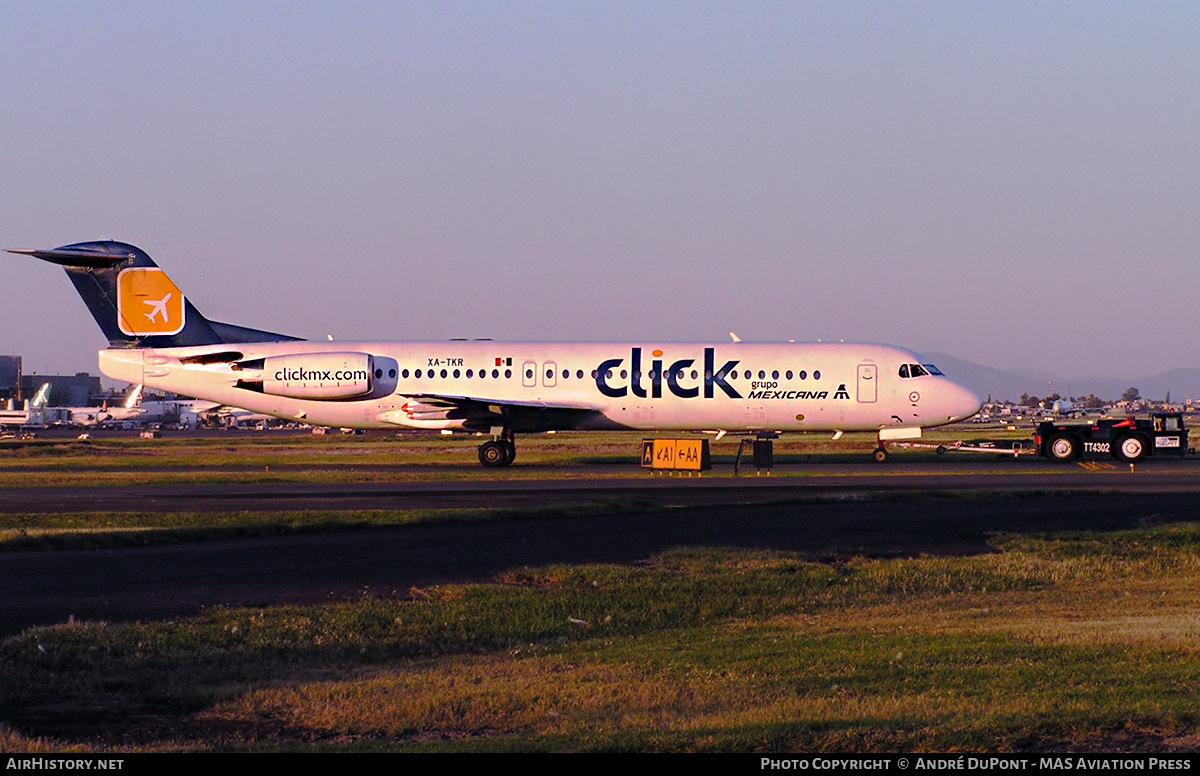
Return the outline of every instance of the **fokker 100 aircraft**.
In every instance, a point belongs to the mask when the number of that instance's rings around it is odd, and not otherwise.
[[[144,251],[123,242],[100,241],[72,244],[49,250],[12,250],[63,266],[111,345],[99,353],[99,369],[110,378],[311,424],[335,427],[445,429],[489,433],[491,438],[478,448],[483,466],[507,466],[515,459],[514,434],[574,429],[690,430],[718,432],[877,431],[876,460],[886,460],[888,440],[919,438],[923,429],[972,417],[981,407],[980,396],[950,380],[909,350],[881,344],[821,343],[598,343],[465,341],[427,342],[332,342],[310,341],[205,319]]]

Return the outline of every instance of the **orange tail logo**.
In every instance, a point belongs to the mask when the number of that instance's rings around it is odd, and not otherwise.
[[[119,273],[117,280],[117,307],[119,328],[123,333],[133,336],[178,334],[184,327],[184,298],[182,293],[160,268],[127,268]]]

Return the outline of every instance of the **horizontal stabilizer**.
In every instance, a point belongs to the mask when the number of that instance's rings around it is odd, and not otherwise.
[[[96,268],[110,267],[116,264],[130,259],[132,254],[125,252],[111,252],[99,250],[77,249],[34,250],[28,249],[9,249],[9,253],[28,255],[53,263],[65,266]]]

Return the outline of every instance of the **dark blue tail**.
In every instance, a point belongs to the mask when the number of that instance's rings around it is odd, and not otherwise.
[[[202,316],[145,252],[129,244],[109,240],[71,244],[50,250],[14,250],[9,252],[29,255],[53,263],[62,265],[112,347],[142,347],[159,348],[234,343],[294,340],[298,338],[208,320]]]

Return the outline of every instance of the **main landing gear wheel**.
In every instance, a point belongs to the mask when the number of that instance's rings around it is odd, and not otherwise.
[[[492,468],[497,468],[505,466],[509,461],[509,450],[507,445],[503,441],[497,440],[493,440],[483,443],[479,448],[478,455],[480,463],[485,467]]]
[[[480,463],[484,466],[490,468],[497,468],[510,465],[515,459],[516,455],[515,443],[502,439],[489,441],[480,445],[478,453]]]
[[[1118,454],[1124,462],[1134,463],[1141,460],[1145,455],[1146,451],[1144,442],[1141,437],[1131,435],[1121,438],[1117,445]]]
[[[885,447],[880,446],[874,450],[873,457],[875,461],[882,464],[888,462],[889,458],[889,453]]]
[[[1069,436],[1057,436],[1051,440],[1048,446],[1049,457],[1053,460],[1063,462],[1067,462],[1077,457],[1078,451],[1078,445],[1074,438]]]

